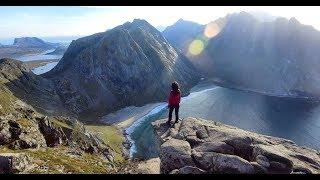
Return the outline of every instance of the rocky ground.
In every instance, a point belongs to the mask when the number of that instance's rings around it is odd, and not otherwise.
[[[90,131],[81,123],[74,119],[66,119],[62,117],[50,117],[44,116],[35,111],[32,107],[19,100],[14,103],[15,112],[0,116],[0,173],[116,173],[120,162],[119,159],[115,159],[117,152],[98,136],[94,133]]]
[[[289,140],[259,134],[247,131],[231,126],[212,121],[196,118],[189,117],[172,126],[167,125],[165,119],[156,121],[152,123],[155,132],[159,141],[159,158],[150,160],[140,164],[140,172],[147,173],[193,174],[214,173],[241,173],[250,174],[255,173],[270,174],[299,174],[320,173],[320,151],[298,146],[293,142]]]

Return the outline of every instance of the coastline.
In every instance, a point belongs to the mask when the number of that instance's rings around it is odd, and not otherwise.
[[[156,103],[157,106],[149,109],[148,113],[144,114],[139,114],[141,115],[139,119],[133,120],[135,121],[127,120],[127,122],[134,122],[122,129],[126,140],[127,145],[126,147],[129,152],[128,153],[130,158],[132,158],[134,153],[136,152],[136,146],[135,141],[131,138],[131,134],[134,133],[135,128],[136,128],[150,117],[162,111],[167,108],[167,104],[168,103],[165,102],[161,103]],[[190,90],[190,94],[187,96],[181,98],[181,102],[182,102],[197,95],[198,93],[202,93],[206,91],[209,91],[220,87],[210,84],[209,85],[200,83],[199,84],[195,86]],[[121,124],[120,122],[118,125]]]
[[[145,116],[146,115],[156,107],[163,103],[159,102],[160,103],[153,103],[147,104],[143,106],[139,107],[134,106],[130,106],[119,110],[113,113],[108,114],[99,120],[108,125],[114,126],[122,130],[124,130],[129,127],[138,120]]]

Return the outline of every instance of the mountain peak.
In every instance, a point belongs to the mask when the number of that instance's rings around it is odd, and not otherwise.
[[[292,17],[289,19],[289,23],[296,24],[300,24],[298,20],[294,17]]]

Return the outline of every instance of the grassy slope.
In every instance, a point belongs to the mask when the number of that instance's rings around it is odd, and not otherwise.
[[[96,125],[87,125],[86,128],[90,131],[98,134],[103,141],[107,144],[116,152],[115,156],[115,160],[119,162],[121,162],[125,159],[122,156],[122,143],[124,142],[124,138],[120,130],[118,129],[114,126]]]
[[[0,149],[0,153],[24,153],[31,157],[36,167],[32,169],[29,173],[48,173],[52,174],[59,173],[57,174],[66,173],[85,173],[96,174],[115,173],[116,171],[110,167],[114,166],[109,162],[105,161],[99,156],[86,153],[83,153],[80,157],[67,155],[68,150],[69,149],[63,146],[59,146],[54,148],[47,148],[36,150],[29,149],[21,150],[11,150],[3,146]]]

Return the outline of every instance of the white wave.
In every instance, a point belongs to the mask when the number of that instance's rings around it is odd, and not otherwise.
[[[131,144],[131,146],[129,151],[130,155],[131,158],[136,151],[137,151],[136,147],[135,142],[131,137],[131,136],[137,126],[138,127],[140,125],[151,116],[156,114],[160,112],[167,107],[167,103],[161,103],[161,104],[153,109],[147,114],[136,121],[129,127],[125,130],[126,134],[127,134],[127,138]]]
[[[33,73],[39,75],[49,71],[55,67],[58,63],[59,62],[53,62],[51,63],[47,63],[46,65],[35,68],[32,70]]]

